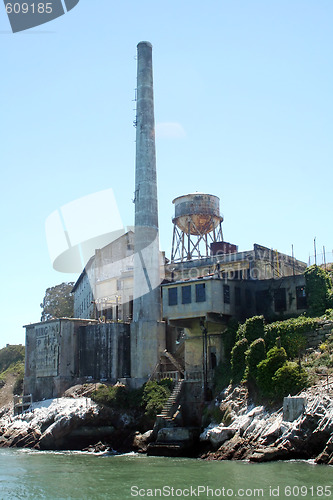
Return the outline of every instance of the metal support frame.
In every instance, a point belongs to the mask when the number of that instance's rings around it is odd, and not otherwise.
[[[188,225],[188,231],[186,232],[182,231],[177,225],[175,221],[174,222],[173,236],[172,243],[171,262],[180,262],[192,260],[209,257],[210,255],[210,244],[214,242],[223,242],[222,219],[219,223],[212,231],[205,233],[199,230],[191,218],[189,218]],[[193,227],[198,234],[191,234],[191,228]]]

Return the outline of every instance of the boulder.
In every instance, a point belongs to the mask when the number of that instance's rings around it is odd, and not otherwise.
[[[142,453],[148,452],[147,451],[148,446],[153,439],[153,430],[150,430],[142,434],[140,432],[136,432],[134,436],[133,443],[133,448],[139,452]]]
[[[236,434],[237,430],[236,428],[218,426],[208,431],[207,436],[212,445],[216,448],[220,446],[226,441],[230,439]]]

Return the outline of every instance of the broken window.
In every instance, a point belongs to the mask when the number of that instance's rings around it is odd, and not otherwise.
[[[297,309],[306,309],[307,307],[307,300],[305,286],[300,286],[296,287],[296,301]]]

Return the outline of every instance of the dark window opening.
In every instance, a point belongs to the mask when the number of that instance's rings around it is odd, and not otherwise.
[[[223,288],[224,303],[226,304],[230,304],[230,286],[228,285],[224,285]]]
[[[191,303],[191,285],[187,285],[189,286],[184,286],[181,288],[182,294],[182,304],[186,304]]]
[[[177,305],[178,301],[178,299],[177,288],[169,288],[168,291],[168,305],[170,306]]]
[[[132,298],[129,302],[129,320],[132,320],[133,318],[133,300]]]
[[[307,307],[307,300],[305,286],[300,286],[296,287],[296,301],[297,309],[306,309]]]
[[[237,306],[241,306],[241,289],[239,287],[235,287],[235,305]]]
[[[217,365],[217,361],[216,354],[213,352],[211,352],[210,355],[210,369],[215,369]]]
[[[201,284],[196,284],[195,288],[196,294],[196,302],[205,302],[206,300],[205,283],[199,283]]]
[[[268,289],[264,290],[262,290],[255,292],[256,312],[257,314],[261,314],[265,315],[269,313],[269,311],[271,304],[271,298],[270,293]]]
[[[286,289],[284,288],[280,288],[276,290],[275,289],[274,294],[275,312],[281,312],[286,311],[287,307],[286,300]]]

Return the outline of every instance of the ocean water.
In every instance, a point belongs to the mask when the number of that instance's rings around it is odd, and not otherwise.
[[[253,498],[297,498],[314,499],[333,498],[333,467],[315,465],[309,462],[300,461],[253,464],[245,462],[216,461],[210,462],[193,459],[154,457],[133,454],[110,456],[100,456],[71,452],[40,452],[28,450],[0,449],[0,500],[25,499],[101,499],[166,498],[232,498],[236,499]]]

